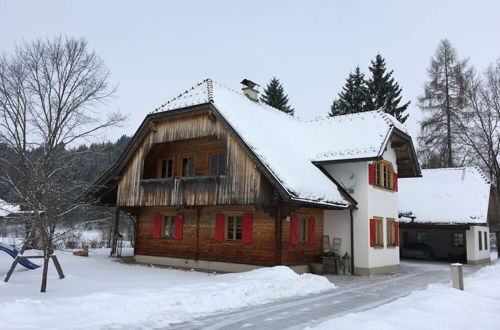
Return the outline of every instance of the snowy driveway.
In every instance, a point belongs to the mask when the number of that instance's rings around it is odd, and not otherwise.
[[[373,308],[407,295],[413,291],[425,288],[430,283],[445,283],[451,281],[450,269],[449,264],[406,261],[401,261],[401,273],[388,275],[368,276],[327,276],[338,288],[327,293],[280,301],[255,307],[238,309],[231,312],[214,315],[198,319],[188,323],[174,325],[167,329],[302,329],[306,327],[313,326],[323,321],[352,312],[357,312]],[[464,265],[464,275],[466,276],[481,268]]]

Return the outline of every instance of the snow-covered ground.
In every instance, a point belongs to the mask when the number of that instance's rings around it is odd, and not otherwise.
[[[313,328],[316,329],[405,329],[438,329],[443,330],[450,329],[498,329],[500,322],[500,263],[495,259],[491,259],[495,261],[492,265],[486,266],[470,276],[464,279],[465,290],[461,291],[451,288],[451,284],[431,284],[426,289],[414,292],[407,296],[373,309],[362,312],[349,314],[326,321]],[[496,253],[492,253],[492,257],[496,258]]]
[[[43,294],[39,293],[41,270],[26,270],[19,266],[8,283],[0,282],[0,329],[80,329],[117,328],[124,327],[146,329],[163,327],[173,323],[187,321],[197,317],[221,311],[255,305],[298,295],[305,295],[330,290],[336,287],[324,277],[309,274],[299,275],[288,268],[282,266],[256,270],[244,273],[217,275],[213,274],[117,263],[108,258],[109,249],[99,249],[91,252],[90,258],[78,257],[66,252],[57,252],[66,277],[60,281],[52,266],[49,273],[48,292]],[[0,253],[0,274],[4,275],[13,260],[6,253]],[[131,253],[131,249],[125,249],[127,253]]]

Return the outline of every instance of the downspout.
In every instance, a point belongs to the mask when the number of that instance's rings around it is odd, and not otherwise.
[[[355,208],[351,206],[350,208],[349,206],[350,217],[351,231],[350,229],[351,245],[351,275],[354,275],[354,239],[353,220],[353,208]]]

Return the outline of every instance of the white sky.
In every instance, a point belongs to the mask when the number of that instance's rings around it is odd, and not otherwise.
[[[369,62],[380,52],[385,58],[389,69],[394,69],[396,79],[403,88],[404,101],[411,100],[409,126],[410,132],[416,135],[420,116],[416,101],[427,78],[426,69],[440,39],[447,37],[457,49],[460,57],[469,57],[471,63],[481,70],[500,56],[500,1],[273,1],[144,1],[16,1],[0,0],[0,50],[10,52],[19,41],[63,35],[86,38],[93,49],[104,58],[112,73],[112,81],[119,84],[117,96],[107,104],[111,110],[119,110],[130,116],[126,126],[108,131],[105,137],[114,139],[123,134],[133,134],[146,114],[162,103],[205,78],[210,78],[236,89],[244,77],[265,86],[273,75],[280,79],[298,116],[306,120],[326,115],[331,103],[344,84],[346,76],[358,64],[367,74]]]

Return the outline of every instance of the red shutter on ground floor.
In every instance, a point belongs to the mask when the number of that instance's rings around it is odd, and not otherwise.
[[[154,219],[152,233],[152,237],[156,239],[157,239],[161,237],[161,225],[162,215],[158,213],[156,215],[155,213]]]
[[[224,214],[218,214],[216,215],[215,234],[215,241],[219,242],[223,242],[224,240],[224,232],[225,222],[225,218]]]
[[[182,240],[183,238],[183,229],[184,219],[184,215],[180,213],[179,213],[175,215],[175,225],[174,240]]]
[[[253,225],[253,214],[245,214],[243,215],[242,226],[242,241],[245,243],[252,243]]]
[[[290,228],[290,244],[295,245],[298,243],[298,219],[296,215],[292,215],[291,217]]]
[[[399,174],[395,173],[393,175],[393,190],[397,192],[398,190],[398,175]]]
[[[374,247],[376,244],[376,223],[375,219],[370,219],[370,247]]]
[[[374,185],[375,183],[375,168],[374,164],[368,164],[368,173],[369,183],[370,185]]]
[[[309,244],[314,245],[316,242],[316,233],[315,218],[314,216],[310,216],[308,220],[308,238]]]
[[[396,222],[395,220],[394,225],[395,242],[395,246],[399,246],[399,222]]]

